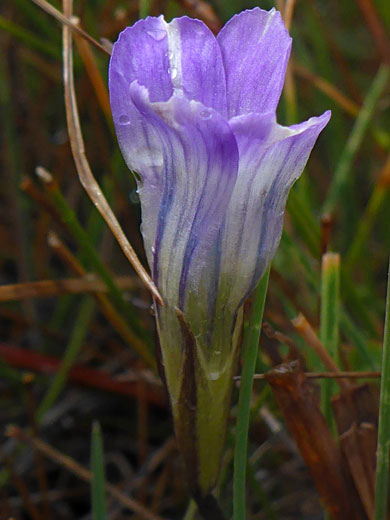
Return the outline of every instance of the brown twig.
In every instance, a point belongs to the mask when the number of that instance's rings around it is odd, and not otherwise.
[[[117,311],[105,294],[96,291],[93,295],[107,319],[125,342],[131,346],[151,368],[155,369],[155,360],[148,348],[129,327],[126,321]],[[77,259],[52,231],[49,235],[49,244],[58,255],[78,276],[86,276],[86,271]]]
[[[311,379],[338,379],[342,378],[351,379],[372,379],[381,377],[381,371],[338,371],[336,372],[305,372],[304,374],[306,378]],[[254,379],[258,380],[262,380],[267,378],[267,374],[255,374]],[[233,379],[240,380],[241,376],[237,376]]]
[[[70,28],[72,31],[78,34],[98,49],[108,55],[111,53],[102,45],[86,32],[82,29],[69,18],[67,17],[48,2],[45,0],[31,0],[38,6],[47,13],[55,18],[56,20]]]
[[[203,0],[177,0],[177,2],[183,6],[183,8],[187,10],[191,16],[201,19],[210,29],[216,35],[222,27],[222,24],[216,13],[214,9],[210,4]]]
[[[0,287],[0,302],[15,301],[37,298],[43,298],[67,294],[91,293],[100,292],[107,292],[106,284],[99,279],[93,274],[88,274],[79,278],[73,278],[57,280],[43,280],[32,282],[4,285]],[[125,290],[129,290],[134,289],[137,285],[133,277],[126,276],[115,277],[115,282],[120,289]]]
[[[89,483],[92,479],[92,472],[87,469],[78,463],[72,458],[60,452],[40,439],[32,436],[28,434],[17,426],[9,425],[6,431],[6,435],[27,444],[36,449],[45,456],[68,470],[82,480]],[[146,520],[163,520],[163,518],[150,512],[141,504],[124,494],[115,486],[111,484],[105,484],[106,492],[115,498],[123,505],[133,512],[136,513]]]
[[[149,373],[141,372],[134,373],[132,379],[128,379],[113,378],[108,372],[98,369],[91,368],[83,364],[75,363],[69,371],[69,380],[73,383],[86,387],[98,389],[103,391],[125,396],[135,399],[137,396],[137,382],[141,377],[149,383],[145,397],[151,405],[166,409],[167,405],[167,401],[165,393],[161,390],[161,383],[157,378],[153,378]],[[61,365],[61,359],[22,348],[14,344],[10,344],[0,343],[0,356],[9,366],[45,374],[55,374],[59,369]]]
[[[333,85],[323,78],[316,75],[307,69],[302,65],[294,60],[293,63],[293,68],[296,74],[306,79],[312,83],[321,91],[343,108],[346,112],[355,117],[359,113],[360,109],[358,105],[349,99],[339,90]]]
[[[321,218],[321,258],[328,250],[331,239],[331,235],[333,227],[334,222],[333,221],[333,216],[330,214],[324,214]]]
[[[30,492],[23,478],[16,472],[12,459],[8,456],[4,455],[2,457],[9,472],[11,479],[11,481],[18,493],[21,498],[23,506],[28,513],[32,520],[44,520],[41,515],[37,507],[33,502],[31,498]]]
[[[106,199],[94,177],[86,157],[84,144],[79,117],[73,77],[73,64],[72,41],[71,31],[68,25],[63,25],[63,66],[66,114],[69,137],[73,156],[80,181],[84,188],[116,238],[125,255],[145,285],[159,303],[163,306],[163,301],[154,283],[136,255]],[[70,1],[64,3],[65,8],[64,13],[67,18],[71,18],[72,14],[72,5]]]
[[[384,63],[390,63],[390,42],[385,29],[377,12],[374,4],[372,0],[357,0],[366,22],[366,24],[372,36],[378,51]]]
[[[109,98],[107,88],[103,80],[96,63],[95,57],[88,42],[75,32],[75,41],[79,53],[82,59],[94,90],[99,104],[108,122],[112,125],[112,119]]]
[[[40,492],[42,507],[43,505],[43,518],[46,520],[50,520],[52,517],[49,499],[48,496],[48,482],[43,458],[41,454],[38,450],[34,449],[35,464],[36,474]],[[24,385],[28,415],[30,426],[34,436],[38,436],[38,425],[36,419],[36,413],[37,409],[33,386],[35,375],[31,373],[25,373],[22,380]]]
[[[287,30],[290,30],[293,14],[296,1],[297,0],[287,0],[286,3],[283,14],[284,22],[286,26]]]
[[[328,369],[333,372],[340,373],[340,370],[338,366],[329,354],[309,323],[303,314],[300,314],[292,320],[292,323],[311,348],[315,351],[319,358]],[[347,390],[350,388],[351,382],[341,379],[337,382],[342,390]]]

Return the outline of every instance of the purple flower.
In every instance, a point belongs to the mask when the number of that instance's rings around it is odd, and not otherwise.
[[[256,8],[232,17],[216,38],[201,21],[184,17],[166,23],[163,16],[141,20],[123,31],[114,46],[110,64],[109,81],[112,112],[119,143],[127,165],[139,175],[138,185],[142,208],[142,233],[152,275],[165,302],[157,316],[163,363],[177,431],[181,429],[178,406],[186,390],[183,386],[188,358],[188,336],[192,337],[192,360],[198,409],[203,401],[210,403],[197,415],[195,427],[199,438],[207,434],[208,422],[226,421],[226,409],[236,357],[243,302],[258,282],[275,253],[281,235],[285,205],[289,190],[302,171],[318,136],[330,118],[329,112],[294,126],[284,127],[277,124],[275,112],[280,97],[292,41],[278,11],[267,12]],[[205,493],[215,478],[203,474],[200,468],[196,483]],[[220,453],[221,438],[216,434],[210,449]],[[198,464],[206,457],[199,446]],[[216,391],[220,397],[219,403],[211,403]],[[176,309],[180,309],[182,322],[178,319]],[[189,335],[183,333],[183,322],[188,330]],[[217,405],[223,409],[223,413],[215,412]]]

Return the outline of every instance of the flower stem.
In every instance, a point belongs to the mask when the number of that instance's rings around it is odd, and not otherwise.
[[[375,492],[375,520],[381,520],[386,518],[388,489],[389,471],[390,433],[390,260],[389,265],[386,306],[385,325],[382,358],[382,371],[379,415],[379,425],[377,451],[376,481]]]
[[[267,292],[270,268],[268,268],[254,292],[253,297],[253,302],[248,324],[244,332],[243,345],[243,365],[240,386],[236,432],[236,438],[234,462],[234,483],[233,496],[234,520],[246,520],[246,507],[245,503],[246,499],[246,476],[248,435],[253,378],[258,350],[259,341],[264,308]]]
[[[320,334],[320,338],[328,353],[337,364],[338,360],[339,333],[338,329],[339,325],[339,289],[340,267],[340,256],[336,253],[327,252],[322,258],[321,304]],[[334,426],[331,401],[335,386],[333,380],[326,380],[322,382],[322,406],[324,414],[329,426]]]

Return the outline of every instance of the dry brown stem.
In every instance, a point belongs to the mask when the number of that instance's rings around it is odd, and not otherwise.
[[[54,17],[58,21],[68,27],[74,32],[78,34],[90,43],[95,47],[106,54],[110,55],[110,52],[103,46],[71,20],[58,10],[55,7],[45,0],[31,0],[38,6],[47,13]]]
[[[292,320],[292,323],[311,348],[315,351],[319,358],[330,371],[338,373],[340,370],[338,366],[329,354],[309,323],[303,314],[300,314]],[[341,390],[348,390],[350,387],[350,383],[344,379],[337,380]]]
[[[92,274],[88,274],[83,277],[57,280],[43,280],[32,282],[4,285],[0,287],[0,302],[13,301],[18,301],[26,299],[43,298],[67,294],[91,293],[100,292],[107,292],[106,284]],[[136,285],[134,278],[127,276],[121,276],[114,279],[118,287],[123,290],[135,289]]]
[[[365,518],[361,505],[348,473],[344,466],[340,450],[318,406],[317,399],[298,364],[294,362],[275,368],[267,374],[267,379],[282,411],[288,428],[296,443],[316,485],[318,491],[332,520],[343,520],[347,519],[361,520]]]
[[[86,157],[78,110],[74,84],[72,42],[71,30],[68,25],[63,25],[63,66],[65,97],[65,105],[69,137],[73,156],[80,181],[84,188],[116,238],[125,255],[145,285],[159,303],[163,306],[163,301],[154,283],[136,255],[106,199],[94,177]],[[67,19],[70,19],[72,15],[72,7],[71,2],[64,2],[64,13]]]

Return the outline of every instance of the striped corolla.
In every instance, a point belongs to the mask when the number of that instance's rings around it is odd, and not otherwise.
[[[166,22],[163,17],[149,17],[124,30],[114,46],[110,63],[109,82],[112,113],[120,147],[128,167],[137,173],[138,189],[142,207],[142,232],[147,256],[153,278],[165,302],[156,312],[163,368],[172,406],[177,438],[184,454],[193,490],[205,494],[213,485],[218,471],[241,328],[242,305],[261,277],[274,254],[280,239],[287,194],[302,171],[318,136],[330,118],[329,112],[297,125],[284,127],[277,124],[275,113],[282,89],[292,41],[278,11],[255,8],[234,16],[215,37],[202,21],[185,17]]]

